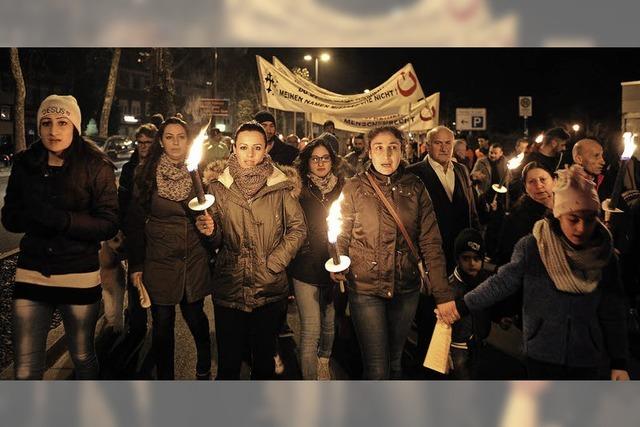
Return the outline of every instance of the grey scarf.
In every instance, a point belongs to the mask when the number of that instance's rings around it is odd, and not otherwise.
[[[268,178],[273,172],[274,170],[273,164],[269,155],[265,155],[264,160],[259,164],[250,168],[242,168],[239,163],[236,155],[234,152],[229,158],[228,164],[229,172],[246,199],[251,199],[265,185]]]
[[[581,249],[574,248],[561,237],[554,233],[548,219],[542,219],[535,223],[533,230],[533,236],[535,237],[542,261],[556,288],[560,291],[577,294],[586,294],[594,291],[602,277],[602,269],[608,264],[613,253],[613,247],[611,234],[599,220],[595,232],[599,234],[595,243],[588,247]]]
[[[160,158],[156,173],[156,179],[158,191],[158,196],[170,200],[178,202],[187,199],[191,191],[192,185],[190,176],[185,163],[177,164],[173,163],[164,152]]]
[[[307,176],[320,191],[323,196],[331,192],[334,188],[338,181],[338,178],[331,172],[323,178],[317,176],[310,172]]]

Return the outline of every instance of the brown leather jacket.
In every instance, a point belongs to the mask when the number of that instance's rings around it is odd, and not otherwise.
[[[343,254],[348,254],[352,261],[349,277],[349,290],[357,293],[392,298],[395,292],[410,292],[418,289],[420,285],[417,263],[393,218],[379,199],[364,173],[360,173],[346,182],[343,190],[344,198],[342,206],[343,228],[338,240],[339,251]],[[395,207],[414,245],[420,252],[428,268],[432,291],[437,303],[453,300],[455,296],[448,284],[441,238],[432,204],[424,185],[417,176],[406,171],[403,162],[393,175],[386,177],[376,174],[370,165],[368,169],[385,195]]]

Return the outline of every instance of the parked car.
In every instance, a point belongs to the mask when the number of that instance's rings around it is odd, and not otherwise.
[[[12,139],[10,135],[0,135],[0,166],[8,167],[11,166],[13,156],[15,148]]]
[[[135,144],[129,137],[120,135],[109,136],[106,140],[99,137],[92,137],[91,140],[99,147],[114,161],[129,160],[135,149]]]

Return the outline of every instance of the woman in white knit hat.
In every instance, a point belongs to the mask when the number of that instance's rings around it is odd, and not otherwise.
[[[498,273],[455,302],[457,310],[461,314],[490,306],[523,288],[523,336],[528,374],[531,379],[598,379],[605,376],[600,371],[604,355],[608,356],[610,367],[606,376],[614,380],[630,379],[627,372],[628,346],[624,296],[618,273],[617,259],[613,250],[612,237],[598,217],[600,205],[594,183],[587,177],[580,166],[575,165],[570,168],[558,171],[559,178],[554,189],[553,215],[538,221],[534,226],[533,233],[522,238],[516,245],[510,262],[499,269]]]
[[[98,379],[98,364],[94,347],[94,334],[99,312],[101,289],[98,254],[101,241],[112,238],[118,230],[117,197],[113,165],[98,148],[81,138],[81,113],[74,96],[51,95],[42,102],[37,113],[37,122],[40,139],[25,151],[18,154],[9,179],[2,214],[2,223],[8,231],[25,234],[20,244],[13,299],[13,339],[15,379],[42,379],[45,368],[46,340],[54,311],[58,309],[62,316],[70,355],[75,367],[75,374],[77,379]]]

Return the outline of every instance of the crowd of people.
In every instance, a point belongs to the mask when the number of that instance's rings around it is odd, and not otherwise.
[[[572,137],[562,128],[549,129],[541,143],[516,140],[514,154],[524,157],[519,165],[507,167],[506,144],[492,143],[485,134],[477,140],[477,149],[443,125],[433,128],[419,145],[394,126],[379,127],[347,139],[336,137],[334,123],[325,122],[324,131],[316,138],[278,137],[276,118],[268,111],[259,111],[252,121],[242,123],[231,138],[210,127],[208,145],[200,170],[207,192],[215,196],[215,205],[201,213],[190,210],[186,203],[197,194],[185,162],[192,142],[191,126],[178,116],[141,125],[135,135],[138,148],[116,182],[114,166],[100,150],[80,136],[81,112],[74,97],[53,95],[45,99],[36,114],[40,140],[16,157],[2,210],[2,222],[7,230],[22,233],[13,301],[13,338],[15,379],[42,379],[48,328],[55,308],[62,313],[69,351],[78,379],[97,379],[100,372],[93,343],[101,298],[99,248],[120,231],[125,234],[128,272],[127,334],[142,339],[148,331],[146,305],[150,305],[153,355],[157,379],[174,380],[175,316],[177,304],[196,345],[196,379],[212,379],[212,341],[204,302],[210,295],[213,301],[218,380],[240,379],[243,361],[249,365],[252,379],[274,379],[283,368],[277,338],[286,325],[287,306],[295,300],[300,318],[299,357],[303,380],[329,380],[338,317],[345,316],[345,301],[362,362],[362,379],[403,379],[402,355],[414,321],[417,329],[417,360],[423,361],[437,321],[452,327],[451,378],[475,379],[477,351],[487,337],[493,321],[522,329],[523,353],[529,379],[597,379],[605,362],[611,380],[629,379],[629,321],[637,307],[638,288],[637,241],[637,158],[629,164],[620,198],[624,213],[605,218],[600,202],[611,196],[616,167],[606,169],[602,145],[594,138],[573,141],[572,162],[567,162],[566,148]],[[350,258],[350,268],[341,272],[328,272],[324,263],[332,257],[326,225],[330,206],[338,200],[343,223],[333,250]]]

